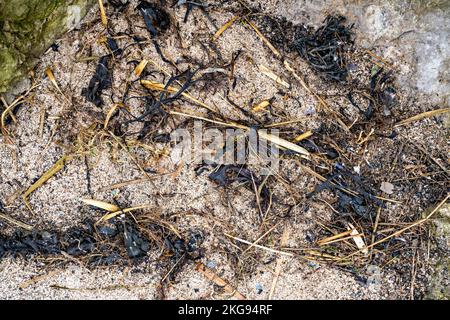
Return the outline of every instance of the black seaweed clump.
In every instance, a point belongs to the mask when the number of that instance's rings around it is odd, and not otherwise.
[[[168,277],[171,281],[175,280],[176,276],[183,267],[185,263],[191,260],[195,261],[200,259],[204,257],[204,251],[201,245],[204,240],[202,233],[198,231],[192,231],[187,239],[187,240],[182,239],[175,236],[169,236],[164,239],[164,246],[168,251],[172,261],[171,271],[169,272]]]
[[[209,178],[210,179],[215,182],[222,186],[228,185],[235,181],[241,183],[248,183],[251,185],[255,182],[256,184],[260,182],[258,177],[250,170],[244,166],[230,165],[220,165],[217,169],[210,173]]]
[[[125,10],[125,9],[129,4],[129,0],[108,0],[108,3],[112,5],[112,6],[116,11],[121,12]]]
[[[170,17],[168,13],[154,4],[142,0],[136,8],[141,14],[144,20],[147,29],[153,37],[156,37],[159,33],[163,33],[169,28],[170,24]]]
[[[185,256],[190,259],[195,260],[200,259],[203,255],[203,251],[200,246],[203,241],[203,236],[200,232],[196,231],[191,233],[187,241],[183,239],[175,237],[165,237],[164,242],[165,246],[173,256],[175,259],[179,259],[180,257]]]
[[[0,236],[0,259],[8,254],[15,256],[22,256],[27,257],[31,255],[58,255],[64,252],[73,257],[83,257],[91,254],[89,261],[90,264],[101,265],[108,265],[117,262],[121,256],[117,249],[124,246],[129,258],[133,259],[143,257],[150,249],[150,244],[141,234],[134,223],[130,221],[117,221],[108,225],[94,227],[93,223],[89,221],[85,221],[82,227],[74,227],[63,233],[55,231],[35,231],[29,232],[17,231],[10,237]]]
[[[192,80],[198,70],[192,71],[188,68],[187,70],[170,78],[165,85],[165,89],[168,88],[179,80],[182,80],[184,83],[177,92],[172,93],[165,90],[157,97],[149,96],[141,97],[145,102],[145,109],[142,115],[129,120],[122,124],[125,131],[128,124],[135,122],[142,122],[143,126],[138,135],[139,140],[143,139],[152,131],[156,131],[155,129],[165,124],[168,118],[168,114],[162,107],[172,104],[182,98],[182,94],[191,86],[195,84],[197,80]]]
[[[107,37],[106,41],[110,54],[101,57],[98,62],[96,68],[95,72],[90,81],[88,87],[82,89],[82,96],[86,97],[87,101],[94,103],[99,108],[103,103],[101,96],[103,90],[111,87],[112,81],[112,76],[109,65],[111,58],[118,58],[122,55],[123,49],[119,47],[116,41],[113,37]]]
[[[127,251],[128,257],[133,258],[138,258],[146,255],[150,248],[150,244],[137,230],[132,224],[128,223],[124,223],[123,228],[124,245]]]
[[[341,16],[329,16],[324,20],[324,25],[314,32],[304,27],[297,30],[293,44],[294,48],[298,51],[301,57],[307,61],[312,68],[329,79],[341,82],[346,80],[348,74],[346,61],[344,53],[348,45],[352,43],[352,39],[351,26],[349,27],[344,24],[346,18]]]
[[[55,233],[51,232],[45,232],[37,233],[35,232],[26,234],[18,230],[13,236],[9,237],[0,236],[0,258],[1,258],[8,253],[12,253],[14,255],[23,254],[21,255],[26,255],[34,253],[47,254],[58,254],[61,252],[61,248]]]
[[[102,90],[106,89],[110,87],[112,82],[111,79],[111,74],[109,70],[109,65],[110,55],[106,55],[101,57],[97,65],[95,72],[90,81],[88,87],[82,90],[82,95],[85,96],[88,101],[94,103],[99,108],[103,103],[101,96]]]
[[[384,203],[375,197],[375,190],[373,190],[370,183],[362,177],[353,173],[342,165],[340,164],[336,164],[333,171],[330,175],[326,176],[327,180],[317,186],[313,192],[308,195],[309,197],[324,190],[329,190],[335,192],[338,198],[335,204],[335,209],[342,216],[348,216],[359,217],[366,220],[374,219],[375,213],[375,207],[384,207]]]

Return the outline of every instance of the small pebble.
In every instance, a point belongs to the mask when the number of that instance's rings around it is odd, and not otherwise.
[[[380,190],[384,192],[389,195],[393,193],[394,185],[388,182],[382,182],[380,188]]]

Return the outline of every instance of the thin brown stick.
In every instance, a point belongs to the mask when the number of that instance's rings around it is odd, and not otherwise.
[[[233,236],[226,233],[224,233],[224,235],[235,240],[249,245],[253,245],[253,246],[270,252],[275,253],[276,253],[292,257],[294,254],[286,252],[271,248],[256,244],[253,243],[243,239],[236,237]]]
[[[285,257],[281,256],[277,259],[276,270],[275,275],[273,279],[271,288],[268,297],[269,300],[271,300],[275,291],[278,280],[281,273],[283,260],[284,258]],[[282,247],[286,245],[287,241],[289,238],[290,233],[290,229],[288,225],[286,225],[284,229],[280,243],[281,248]]]
[[[241,300],[246,300],[246,297],[239,292],[229,284],[225,280],[221,278],[208,268],[202,263],[198,262],[196,266],[196,270],[203,274],[207,279],[213,282],[224,289],[224,291],[231,295],[232,298],[235,298]]]
[[[33,227],[29,225],[15,219],[7,215],[0,212],[0,218],[7,221],[8,222],[26,230],[31,231],[33,230]]]
[[[260,241],[274,230],[279,224],[280,223],[277,223],[256,240],[248,247],[241,253],[244,254],[252,248]]]
[[[444,109],[439,109],[425,112],[411,117],[401,121],[396,124],[395,123],[395,127],[400,126],[413,122],[421,120],[427,118],[445,113],[450,112],[450,108],[442,108]]]

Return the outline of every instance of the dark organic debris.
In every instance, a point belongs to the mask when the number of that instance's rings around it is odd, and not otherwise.
[[[369,94],[370,96],[367,109],[365,111],[357,103],[354,98],[354,93],[350,91],[347,96],[352,105],[355,107],[365,116],[366,120],[370,120],[374,114],[377,108],[382,107],[384,116],[390,116],[392,107],[397,103],[396,95],[396,91],[392,84],[393,81],[392,76],[392,71],[387,72],[383,72],[383,68],[381,68],[371,77],[370,86],[370,90]]]
[[[17,231],[12,237],[8,238],[0,236],[0,258],[4,256],[7,253],[12,253],[13,255],[22,254],[40,253],[43,254],[55,254],[60,253],[61,249],[58,242],[55,234],[47,232],[37,233],[35,232],[26,234],[21,231]]]
[[[19,230],[9,237],[0,235],[0,259],[7,255],[27,257],[38,256],[46,257],[62,255],[76,257],[82,261],[86,261],[87,265],[92,266],[109,265],[126,261],[126,257],[134,261],[145,257],[151,248],[164,243],[166,257],[174,258],[177,263],[176,270],[180,270],[185,261],[196,260],[204,256],[201,246],[204,237],[200,231],[190,232],[188,238],[184,239],[167,232],[159,226],[141,221],[139,225],[133,220],[125,218],[113,219],[96,226],[89,220],[85,221],[82,226],[69,229],[65,232],[49,231],[35,231],[26,233]],[[147,237],[149,231],[153,236]],[[171,277],[176,273],[173,269]]]
[[[96,227],[97,233],[102,236],[106,237],[111,238],[115,237],[119,232],[119,231],[116,225],[112,224],[108,225],[101,225]]]
[[[21,102],[18,104],[10,111],[12,115],[16,116],[17,115],[19,110],[25,105],[23,104],[25,103]],[[6,117],[5,121],[4,119],[6,125],[7,125],[11,124],[13,118],[11,117]],[[4,112],[4,108],[2,103],[0,106],[0,115]]]
[[[119,47],[115,39],[108,37],[107,40],[107,44],[112,53],[112,54],[114,57],[119,56],[122,54],[123,50],[120,48]]]
[[[242,166],[242,167],[234,165],[221,165],[209,175],[209,179],[210,179],[222,186],[226,186],[230,184],[235,181],[240,182],[251,182],[254,177],[253,173],[248,169]]]
[[[322,141],[315,142],[315,138],[309,138],[311,139],[306,139],[299,142],[296,144],[304,148],[311,153],[318,153],[323,155],[328,158],[328,159],[333,160],[337,159],[339,156],[339,152],[334,148],[328,145]],[[282,152],[285,154],[293,154],[293,151],[289,150],[287,150]]]
[[[202,233],[194,231],[190,233],[187,241],[177,237],[169,236],[164,239],[164,243],[165,247],[169,252],[169,256],[172,257],[172,267],[171,267],[168,275],[170,280],[173,281],[178,273],[182,268],[185,263],[190,260],[197,260],[201,259],[204,255],[204,250],[200,247],[204,239]]]
[[[75,257],[85,255],[91,252],[95,249],[96,245],[96,240],[94,236],[94,232],[93,225],[89,222],[86,221],[84,228],[75,228],[64,234],[61,238],[62,246],[68,254]]]
[[[257,26],[260,31],[269,39],[271,44],[275,46],[275,48],[280,49],[285,52],[291,52],[296,50],[292,44],[292,39],[295,39],[296,30],[303,27],[295,25],[284,17],[275,17],[268,15],[256,15],[251,19]]]
[[[176,6],[186,5],[186,10],[185,15],[183,21],[185,23],[187,22],[190,12],[196,7],[200,8],[209,19],[209,17],[206,13],[206,12],[205,8],[209,5],[201,3],[201,0],[192,1],[184,0],[176,0],[171,7]]]
[[[308,195],[310,197],[315,194],[327,189],[335,192],[338,198],[335,208],[342,216],[353,216],[355,215],[364,219],[370,219],[374,217],[376,207],[384,207],[383,203],[375,197],[374,192],[369,182],[362,177],[354,174],[343,166],[338,163],[334,168],[334,172],[328,176],[326,181],[318,185],[313,192]]]
[[[160,126],[160,125],[164,125],[167,120],[167,113],[162,109],[162,105],[160,103],[156,103],[156,100],[151,97],[146,96],[146,100],[145,107],[145,113],[146,115],[143,127],[139,133],[138,138],[140,140],[147,136],[150,131],[154,130]]]
[[[373,99],[377,105],[383,106],[383,113],[386,115],[390,115],[390,110],[397,102],[396,95],[396,91],[393,86],[392,71],[387,72],[383,72],[383,68],[380,68],[374,75],[371,80],[370,87],[370,94]]]
[[[155,131],[166,123],[168,116],[167,112],[161,107],[169,105],[182,98],[182,94],[191,86],[199,80],[192,80],[197,71],[192,71],[188,69],[187,70],[177,75],[171,77],[167,82],[163,91],[162,91],[157,99],[150,95],[143,97],[145,100],[145,106],[143,114],[137,117],[134,117],[121,125],[125,126],[134,122],[142,122],[143,126],[138,135],[138,139],[144,139],[151,131]],[[184,83],[178,90],[177,92],[172,93],[167,89],[179,80]]]
[[[129,2],[129,0],[108,0],[108,4],[109,2],[114,8],[116,10],[119,12],[121,12],[128,6]]]
[[[191,232],[187,242],[187,244],[185,240],[179,238],[167,237],[165,239],[165,246],[173,256],[177,259],[184,255],[193,260],[197,260],[203,256],[203,253],[200,246],[203,241],[203,235],[199,232]]]
[[[163,33],[169,28],[170,24],[170,19],[169,14],[162,9],[155,5],[145,1],[141,1],[136,8],[141,14],[144,20],[147,29],[153,37],[156,37],[159,33]]]
[[[209,179],[217,183],[222,186],[226,186],[234,182],[243,183],[251,190],[254,192],[259,192],[257,198],[261,199],[261,204],[260,202],[261,209],[265,212],[269,205],[270,199],[270,192],[266,185],[262,185],[263,182],[261,178],[257,176],[250,170],[244,166],[228,165],[219,165],[213,172],[209,174]]]
[[[54,43],[49,47],[55,52],[59,52],[59,46],[56,42]]]
[[[123,237],[124,235],[124,243],[127,253],[130,258],[136,258],[141,257],[146,255],[150,248],[150,245],[148,241],[144,239],[137,229],[130,223],[124,222],[123,226],[124,230]]]
[[[108,225],[104,225],[96,228],[91,221],[86,221],[82,227],[74,227],[63,233],[59,233],[55,231],[36,231],[25,233],[21,231],[17,231],[13,236],[9,237],[0,236],[0,258],[7,254],[27,256],[32,254],[43,255],[57,255],[65,252],[69,255],[75,257],[80,257],[95,253],[89,261],[90,263],[101,264],[109,264],[117,260],[120,255],[110,244],[104,240],[114,241],[122,236],[124,245],[129,258],[133,259],[144,256],[150,248],[148,241],[142,238],[134,223],[127,221],[117,221]]]
[[[106,55],[101,57],[98,63],[94,74],[89,83],[88,87],[82,90],[82,95],[85,96],[88,101],[94,103],[97,107],[101,106],[103,102],[101,96],[102,90],[109,88],[111,85],[111,74],[109,70],[109,62],[110,56]]]
[[[325,25],[313,32],[305,27],[298,29],[293,44],[294,48],[299,52],[300,56],[308,62],[312,68],[329,79],[342,82],[346,80],[348,73],[347,68],[347,64],[344,53],[348,45],[352,43],[352,38],[351,27],[344,25],[345,17],[339,16],[328,16],[324,22]]]

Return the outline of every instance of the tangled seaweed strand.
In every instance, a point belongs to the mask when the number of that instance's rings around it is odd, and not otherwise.
[[[375,197],[375,192],[368,181],[362,177],[354,174],[339,163],[336,164],[332,173],[328,175],[326,181],[318,185],[312,193],[308,194],[309,197],[324,190],[330,190],[336,192],[338,199],[336,209],[342,216],[353,216],[360,217],[366,220],[370,220],[375,217],[375,207],[384,207],[383,203]],[[353,190],[353,193],[346,192],[346,190]]]
[[[138,138],[139,140],[144,138],[151,130],[153,125],[160,125],[166,122],[168,114],[162,107],[165,105],[169,105],[181,98],[183,93],[198,80],[193,80],[194,75],[196,74],[198,70],[192,71],[189,69],[179,74],[171,77],[166,84],[163,91],[162,91],[157,99],[150,96],[145,96],[145,110],[143,114],[137,117],[135,117],[121,124],[125,127],[131,123],[136,122],[143,122],[144,126],[139,133]],[[179,90],[171,95],[169,94],[168,89],[173,83],[180,79],[184,79],[185,83]]]
[[[144,20],[147,29],[154,38],[160,33],[162,33],[169,28],[170,24],[170,19],[168,13],[163,10],[154,4],[145,1],[141,1],[139,5],[136,8],[141,14]]]
[[[347,96],[352,105],[354,106],[365,116],[366,120],[370,120],[374,114],[376,107],[383,106],[383,112],[386,116],[390,114],[390,109],[397,103],[396,92],[395,88],[392,85],[392,71],[387,72],[383,72],[383,68],[380,68],[372,77],[370,83],[370,97],[367,109],[365,112],[354,99],[352,90],[349,92]]]
[[[351,26],[349,28],[342,23],[347,19],[341,16],[329,16],[324,21],[325,25],[319,28],[313,33],[305,28],[300,29],[295,36],[293,46],[299,52],[300,56],[308,62],[314,70],[322,74],[329,79],[341,82],[346,80],[348,74],[346,61],[343,53],[347,45],[352,43],[351,37],[352,33],[350,32]]]

